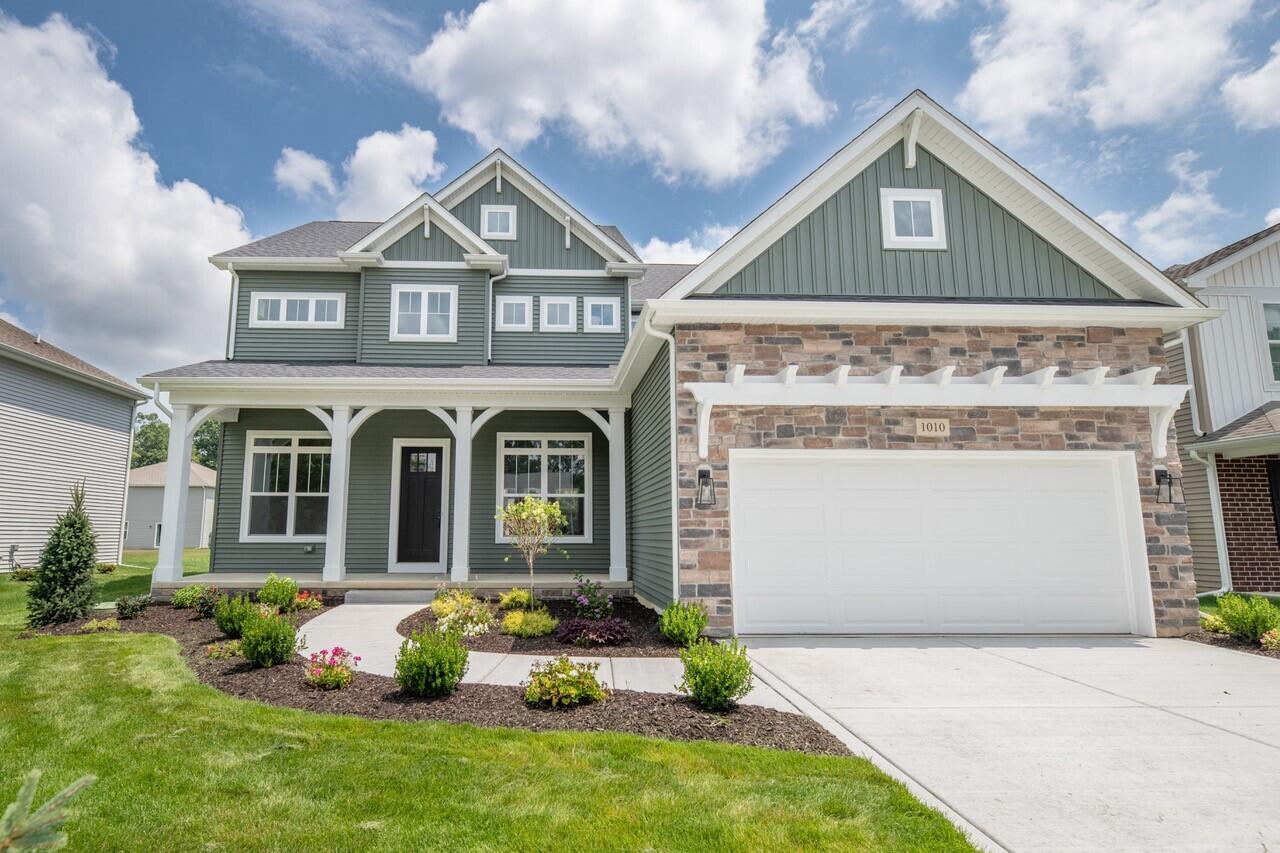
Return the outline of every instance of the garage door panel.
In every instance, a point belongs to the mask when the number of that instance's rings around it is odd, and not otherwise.
[[[921,465],[886,462],[872,462],[856,468],[823,465],[831,487],[841,490],[871,490],[878,494],[890,495],[895,492],[916,493],[924,480]]]
[[[832,581],[827,547],[820,539],[787,543],[763,542],[750,548],[736,558],[735,569],[736,579],[750,587],[755,587],[765,590],[774,590],[792,585],[813,585],[824,586]]]
[[[780,528],[790,530],[797,537],[822,537],[825,532],[826,507],[823,501],[814,499],[811,493],[802,501],[789,502],[772,496],[745,500],[739,510],[739,517],[743,531],[749,542],[753,534],[768,535],[770,531]]]
[[[837,589],[849,588],[867,592],[885,588],[898,589],[908,584],[926,584],[930,581],[932,560],[928,557],[922,544],[902,541],[882,544],[871,553],[866,549],[855,549],[838,546],[828,558],[829,565],[833,567],[829,575]]]
[[[1125,631],[1127,627],[1117,628],[1116,625],[1127,626],[1129,621],[1129,610],[1125,599],[1113,594],[1070,592],[1063,592],[1057,595],[1039,600],[1037,611],[1039,615],[1035,630],[1048,633],[1109,632]]]
[[[1002,594],[971,592],[962,593],[941,593],[936,598],[936,621],[931,630],[946,633],[1019,633],[1031,630],[1025,615],[1023,597],[1016,594]]]
[[[831,597],[825,594],[784,591],[772,596],[769,600],[744,601],[742,617],[751,624],[758,626],[757,631],[764,633],[790,633],[829,632],[832,621],[829,611]]]
[[[843,595],[839,600],[839,621],[835,630],[841,633],[927,633],[931,631],[927,613],[929,604],[927,596],[920,594],[888,593],[883,594]]]

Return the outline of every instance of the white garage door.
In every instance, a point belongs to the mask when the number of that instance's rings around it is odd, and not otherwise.
[[[734,614],[739,633],[1150,633],[1152,618],[1132,457],[1101,453],[781,450],[732,452],[730,477]]]

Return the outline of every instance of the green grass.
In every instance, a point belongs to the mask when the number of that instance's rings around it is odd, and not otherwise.
[[[1218,596],[1212,595],[1200,596],[1200,609],[1203,613],[1217,615],[1218,613]],[[1268,596],[1272,602],[1280,606],[1280,597],[1274,597]]]
[[[766,849],[971,850],[955,827],[862,759],[822,757],[720,744],[667,742],[628,735],[524,732],[432,723],[393,723],[295,711],[239,700],[198,683],[169,638],[148,634],[18,639],[27,585],[0,578],[0,807],[11,798],[30,767],[45,769],[39,800],[87,772],[100,780],[76,800],[68,827],[74,850],[237,850],[620,849],[699,850]],[[122,568],[103,582],[102,599],[145,583],[146,570]]]

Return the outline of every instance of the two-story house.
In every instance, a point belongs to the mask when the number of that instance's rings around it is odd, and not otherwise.
[[[1170,340],[1169,359],[1177,381],[1187,381],[1194,387],[1177,418],[1184,485],[1197,582],[1201,591],[1229,590],[1280,593],[1280,226],[1275,224],[1194,261],[1166,270],[1207,305],[1219,309],[1223,315]]]
[[[315,588],[511,582],[510,548],[494,515],[503,503],[527,494],[558,500],[570,524],[538,569],[548,585],[579,569],[658,607],[677,599],[703,602],[718,633],[1122,632],[1176,634],[1196,625],[1196,603],[1184,513],[1159,487],[1179,466],[1169,426],[1187,386],[1166,383],[1164,337],[1216,314],[921,92],[914,92],[784,195],[696,267],[644,264],[617,230],[596,224],[504,152],[496,151],[438,191],[421,195],[385,222],[315,222],[213,257],[232,281],[226,358],[157,372],[141,381],[168,396],[174,413],[170,458],[186,458],[193,429],[211,417],[225,423],[212,556],[213,579],[248,583],[269,571],[293,573]],[[181,584],[181,518],[187,466],[170,467],[156,591]]]

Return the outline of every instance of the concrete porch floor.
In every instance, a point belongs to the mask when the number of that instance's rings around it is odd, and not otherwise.
[[[446,573],[373,573],[349,574],[342,581],[324,581],[320,572],[281,572],[276,575],[294,579],[301,589],[328,593],[334,596],[353,590],[409,591],[418,590],[434,590],[442,586],[456,587],[495,592],[528,584],[528,574],[518,572],[486,573],[466,581],[452,582]],[[175,590],[195,584],[213,585],[228,591],[249,591],[261,589],[268,572],[208,572],[185,576],[179,581],[152,582],[152,595],[161,600],[167,600]],[[573,574],[566,572],[549,572],[535,574],[534,591],[550,597],[567,594],[577,585]],[[629,594],[632,590],[632,581],[610,581],[606,572],[582,572],[583,577],[601,584],[604,589],[614,594]]]

